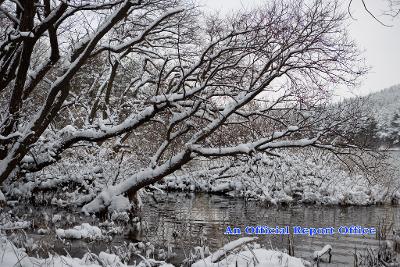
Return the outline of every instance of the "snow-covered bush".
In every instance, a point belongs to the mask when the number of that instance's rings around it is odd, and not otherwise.
[[[125,179],[134,174],[137,168],[140,168],[140,163],[133,156],[128,153],[123,153],[117,154],[112,150],[111,145],[103,144],[103,146],[77,148],[69,153],[60,161],[45,168],[39,172],[31,173],[27,173],[22,179],[14,181],[7,181],[4,186],[4,190],[11,199],[19,199],[25,201],[29,200],[34,204],[51,204],[59,206],[81,206],[90,201],[106,188],[111,186]],[[131,209],[131,204],[128,199],[121,195],[112,197],[109,213],[116,211],[121,212]]]

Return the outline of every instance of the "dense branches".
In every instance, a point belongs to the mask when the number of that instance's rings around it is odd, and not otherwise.
[[[302,1],[274,2],[256,10],[232,15],[228,18],[202,17],[193,6],[170,0],[148,1],[127,1],[87,1],[48,1],[29,3],[21,1],[22,5],[31,5],[36,12],[27,12],[28,8],[13,6],[13,2],[6,1],[1,5],[2,21],[8,26],[3,28],[0,57],[2,79],[0,85],[1,102],[10,104],[2,108],[0,130],[0,182],[21,172],[38,171],[60,159],[63,152],[78,143],[102,142],[114,137],[116,152],[120,147],[132,145],[140,135],[153,142],[150,147],[143,148],[148,156],[147,166],[128,179],[105,191],[84,209],[90,213],[109,204],[110,196],[136,190],[161,179],[199,156],[218,157],[261,152],[276,156],[279,149],[310,146],[332,150],[337,147],[354,146],[350,141],[336,136],[346,136],[346,123],[357,118],[351,108],[327,105],[330,88],[339,84],[352,86],[365,71],[360,65],[360,58],[354,44],[348,37],[343,25],[346,15],[339,10],[336,2],[327,3],[318,0],[310,5]],[[255,120],[263,121],[264,128],[254,130],[250,124]],[[240,139],[227,138],[232,131],[245,132]],[[36,64],[33,58],[42,46],[49,51],[40,55]]]

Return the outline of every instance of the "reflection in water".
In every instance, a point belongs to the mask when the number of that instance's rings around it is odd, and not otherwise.
[[[383,218],[388,226],[393,219],[396,229],[400,228],[399,219],[400,211],[399,206],[372,206],[368,207],[306,206],[299,205],[279,207],[268,207],[259,203],[221,196],[202,194],[171,193],[169,194],[157,194],[153,197],[145,197],[142,211],[138,215],[142,218],[141,230],[138,230],[136,223],[121,225],[124,229],[124,234],[113,237],[111,242],[98,241],[88,242],[81,240],[68,240],[61,242],[53,233],[43,236],[28,230],[23,236],[27,235],[39,244],[43,241],[55,246],[47,250],[38,251],[40,256],[47,257],[49,252],[55,252],[63,255],[67,253],[74,257],[82,257],[88,250],[97,254],[108,249],[112,252],[114,247],[122,245],[126,242],[149,241],[158,248],[172,247],[177,256],[168,261],[178,266],[190,255],[190,249],[196,246],[208,245],[212,251],[239,237],[223,235],[227,226],[244,228],[248,226],[266,225],[272,227],[289,225],[291,230],[293,226],[310,227],[335,227],[336,229],[342,225],[359,225],[363,227],[377,227]],[[345,236],[336,234],[332,236],[325,235],[312,237],[295,235],[293,240],[295,255],[309,260],[313,252],[320,249],[326,244],[330,244],[333,248],[333,263],[326,266],[353,266],[353,254],[355,250],[359,252],[367,247],[377,248],[379,241],[372,236]],[[13,213],[22,218],[34,214],[38,216],[34,223],[37,228],[46,226],[39,214],[45,211],[49,214],[62,214],[63,221],[58,222],[57,228],[69,229],[74,225],[86,222],[96,226],[99,222],[98,218],[83,217],[79,210],[68,210],[51,207],[40,207],[18,206],[13,208]],[[267,248],[283,250],[288,248],[288,236],[271,235],[269,236],[259,236],[258,242]]]
[[[202,194],[195,195],[174,193],[165,195],[158,194],[155,198],[146,198],[141,214],[145,227],[139,232],[134,232],[129,235],[130,239],[155,242],[165,245],[172,245],[179,254],[174,260],[174,264],[180,262],[190,253],[190,248],[204,244],[209,245],[211,250],[218,248],[227,242],[237,238],[237,236],[228,236],[223,234],[227,226],[244,228],[248,226],[267,225],[272,227],[279,226],[291,226],[314,227],[333,227],[337,229],[343,225],[358,225],[364,227],[378,227],[380,220],[384,219],[388,225],[393,218],[398,226],[399,208],[394,206],[346,207],[304,206],[300,205],[285,207],[267,207],[255,202],[247,202],[242,199],[236,199],[219,196],[213,196]],[[373,236],[347,236],[336,234],[332,236],[294,236],[295,255],[309,260],[314,251],[321,249],[326,243],[333,246],[333,262],[330,266],[341,266],[354,263],[353,253],[369,247],[378,247],[379,241]],[[259,236],[259,242],[268,248],[287,249],[288,236]]]

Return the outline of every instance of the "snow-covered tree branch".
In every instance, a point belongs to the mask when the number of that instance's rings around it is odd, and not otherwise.
[[[0,6],[1,39],[0,68],[1,121],[0,126],[0,182],[16,178],[28,172],[37,172],[63,158],[66,151],[73,150],[75,145],[93,143],[111,147],[117,152],[121,146],[135,146],[135,153],[144,155],[143,163],[133,176],[109,187],[83,209],[87,212],[93,212],[108,206],[112,196],[128,193],[133,196],[138,189],[156,182],[198,157],[222,157],[259,152],[278,157],[280,149],[311,146],[323,149],[357,146],[348,135],[353,129],[345,126],[350,122],[356,123],[360,115],[354,105],[329,105],[329,96],[333,86],[354,86],[365,71],[355,44],[348,36],[345,29],[346,11],[341,11],[336,1],[327,2],[316,0],[311,4],[300,1],[273,1],[261,8],[232,15],[225,19],[204,16],[190,3],[166,0],[150,1],[54,1],[44,0],[36,2],[21,1],[22,7],[11,1],[3,1]],[[150,146],[140,145],[140,139],[152,140]]]

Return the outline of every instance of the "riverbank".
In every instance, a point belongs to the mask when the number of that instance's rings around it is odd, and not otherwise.
[[[89,251],[81,258],[74,258],[70,256],[54,255],[49,254],[48,258],[32,257],[27,254],[25,248],[19,248],[12,242],[4,236],[0,236],[0,252],[2,256],[0,260],[1,267],[13,267],[17,266],[26,267],[43,266],[62,267],[66,266],[73,267],[150,267],[174,267],[174,265],[161,261],[156,260],[149,255],[143,256],[133,249],[129,248],[118,255],[102,251],[98,255]],[[207,248],[195,247],[193,252],[187,260],[185,266],[200,267],[253,267],[258,266],[281,267],[300,267],[311,266],[311,263],[299,258],[292,257],[283,252],[261,248],[260,244],[254,243],[257,238],[240,238],[230,242],[214,252],[210,253]],[[137,254],[142,260],[137,263],[128,264],[126,254]]]

